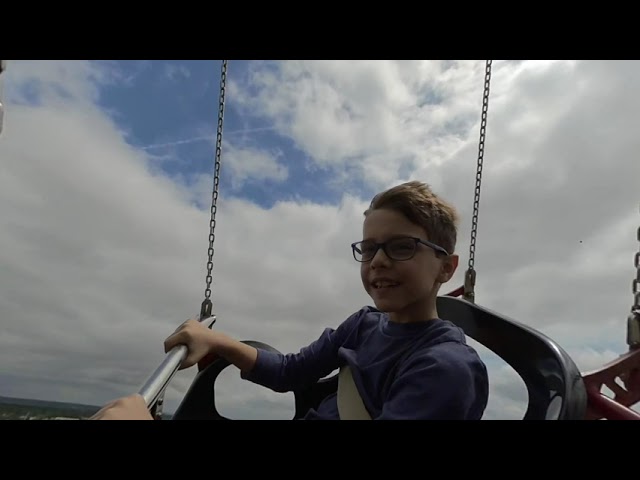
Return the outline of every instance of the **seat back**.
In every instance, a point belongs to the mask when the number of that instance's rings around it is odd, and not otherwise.
[[[199,371],[185,395],[182,401],[172,417],[173,420],[230,420],[218,412],[215,400],[215,383],[220,373],[226,368],[231,365],[226,359],[218,358]],[[264,343],[256,341],[244,341],[244,343],[254,347],[268,351],[278,352],[276,349]]]
[[[172,416],[172,420],[230,420],[219,413],[216,404],[215,382],[222,371],[231,365],[226,359],[218,358],[199,371],[179,406]],[[322,400],[328,395],[337,391],[337,374],[329,378],[323,379],[310,385],[301,386],[299,390],[294,391],[295,403],[295,411],[293,419],[300,419],[312,408],[316,408]],[[249,340],[241,342],[254,347],[276,353],[280,353],[276,348],[262,342]]]
[[[455,324],[464,330],[465,334],[495,353],[514,369],[525,383],[528,393],[528,407],[522,420],[583,420],[586,412],[587,394],[581,373],[571,357],[555,342],[537,330],[478,305],[457,297],[441,296],[437,300],[437,308],[440,317]]]

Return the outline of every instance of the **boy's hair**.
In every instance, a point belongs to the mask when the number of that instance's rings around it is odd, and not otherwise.
[[[457,240],[457,227],[459,218],[456,209],[435,194],[427,184],[417,181],[410,181],[391,188],[374,196],[368,209],[364,213],[365,217],[373,210],[385,208],[395,210],[403,214],[412,222],[426,230],[429,240],[444,248],[450,254],[454,253]]]

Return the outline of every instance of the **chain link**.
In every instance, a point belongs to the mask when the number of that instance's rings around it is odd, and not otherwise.
[[[473,302],[475,298],[474,287],[475,287],[476,273],[474,269],[475,254],[480,200],[480,196],[484,153],[484,149],[489,100],[492,60],[486,60],[484,88],[480,132],[479,147],[473,208],[471,235],[470,247],[468,263],[468,269],[465,276],[464,293],[464,297],[468,300]]]
[[[627,343],[630,349],[640,349],[640,247],[639,250],[634,257],[634,266],[636,270],[636,277],[632,281],[633,304],[631,308],[631,312],[628,318],[627,327]],[[640,244],[640,227],[638,227],[637,234],[637,240]]]
[[[640,247],[639,250],[635,255],[634,261],[634,265],[636,269],[636,278],[632,282],[632,291],[634,298],[634,303],[632,309],[632,311],[640,312]],[[640,244],[640,227],[638,227],[637,234],[637,240]]]
[[[225,99],[227,68],[227,60],[222,60],[219,102],[217,134],[213,186],[210,225],[208,256],[206,281],[205,298],[201,307],[201,318],[210,317],[212,313],[212,304],[210,299],[211,293],[212,274],[214,249],[216,219],[218,194],[220,175],[223,124],[224,116]]]

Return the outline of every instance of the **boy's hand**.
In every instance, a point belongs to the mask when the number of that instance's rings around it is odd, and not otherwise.
[[[165,354],[177,345],[185,345],[188,350],[188,354],[179,368],[180,370],[188,368],[197,363],[206,356],[213,353],[214,355],[217,341],[223,334],[211,330],[205,325],[194,319],[190,319],[183,324],[170,336],[164,341]]]
[[[140,394],[135,394],[120,398],[109,403],[92,416],[89,420],[154,420],[150,413],[143,398]]]

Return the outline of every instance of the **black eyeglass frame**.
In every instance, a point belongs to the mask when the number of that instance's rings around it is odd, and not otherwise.
[[[375,250],[370,259],[364,260],[359,260],[356,256],[356,251],[362,254],[361,249],[357,247],[366,241],[360,241],[351,243],[352,253],[355,260],[360,263],[367,263],[373,260],[381,247],[386,255],[389,259],[396,261],[406,261],[412,259],[415,255],[417,251],[416,247],[410,257],[400,259],[395,258],[388,253],[387,248],[388,243],[400,240],[412,240],[415,242],[415,246],[421,244],[431,248],[435,251],[445,256],[451,255],[442,247],[434,243],[420,239],[421,238],[406,236],[404,237],[396,237],[385,242],[380,243],[374,242],[373,243]]]

